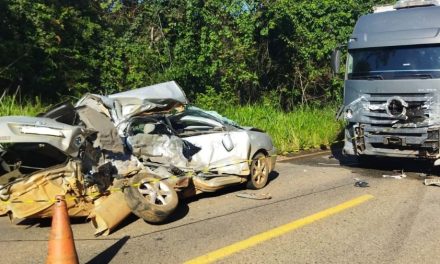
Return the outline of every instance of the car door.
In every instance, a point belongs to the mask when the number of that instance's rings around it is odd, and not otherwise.
[[[219,120],[203,113],[194,112],[190,112],[180,116],[178,120],[181,138],[202,149],[194,155],[189,163],[190,167],[200,171],[206,171],[215,172],[221,174],[230,174],[245,175],[249,174],[248,156],[250,144],[248,134],[241,130],[230,127],[224,124]]]

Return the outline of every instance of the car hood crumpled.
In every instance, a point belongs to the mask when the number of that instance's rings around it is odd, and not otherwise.
[[[164,111],[168,111],[176,107],[188,104],[188,100],[182,88],[174,81],[170,81],[145,87],[106,96],[94,94],[88,94],[78,101],[77,106],[86,105],[112,118],[119,131],[122,131],[126,127],[122,124],[131,117],[145,113]]]

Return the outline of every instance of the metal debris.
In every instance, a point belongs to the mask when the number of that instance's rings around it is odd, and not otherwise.
[[[424,173],[419,173],[418,176],[422,178],[424,178],[428,177],[428,174]]]
[[[402,169],[400,172],[400,174],[392,175],[382,175],[383,178],[387,178],[402,179],[407,177],[407,176]],[[399,171],[394,171],[397,172]]]
[[[356,187],[364,188],[369,187],[369,183],[365,181],[361,180],[357,180],[354,185]]]
[[[326,163],[321,162],[317,163],[318,165],[329,166],[338,166],[341,164],[330,163]]]
[[[435,178],[431,179],[426,179],[425,178],[424,183],[426,186],[433,185],[440,186],[440,178]]]
[[[259,200],[265,200],[270,199],[272,198],[270,194],[268,193],[250,193],[244,192],[242,193],[236,194],[237,197],[250,199]]]

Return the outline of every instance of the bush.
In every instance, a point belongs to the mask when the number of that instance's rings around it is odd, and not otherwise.
[[[25,116],[34,116],[44,111],[48,108],[42,104],[39,97],[35,97],[33,100],[29,99],[21,99],[18,92],[12,95],[7,95],[5,91],[0,97],[0,116],[18,115]]]
[[[227,92],[216,92],[213,87],[209,86],[206,90],[206,92],[198,94],[194,103],[199,107],[207,110],[211,110],[215,111],[222,112],[229,108],[238,104],[238,102],[232,94]]]
[[[290,112],[286,112],[270,107],[262,105],[249,105],[241,107],[228,106],[222,113],[227,117],[237,122],[243,126],[253,126],[265,130],[272,138],[276,147],[278,148],[279,153],[295,152],[303,150],[318,148],[331,145],[337,138],[344,124],[335,120],[336,107],[328,106],[322,108],[314,107],[302,107]]]

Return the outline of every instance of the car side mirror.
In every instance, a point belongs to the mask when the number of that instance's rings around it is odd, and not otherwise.
[[[225,134],[222,140],[222,143],[225,149],[229,152],[233,150],[234,146],[234,144],[231,137],[229,133],[228,133],[226,134]]]
[[[335,75],[336,74],[340,73],[340,68],[341,52],[339,48],[337,48],[333,50],[331,57],[331,65],[332,71]]]

